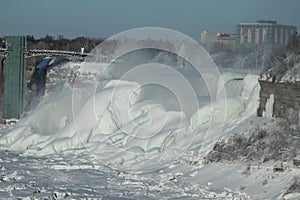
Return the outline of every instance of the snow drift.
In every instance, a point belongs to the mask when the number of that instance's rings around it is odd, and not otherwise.
[[[237,160],[250,161],[252,160],[265,162],[270,160],[274,160],[289,161],[295,157],[299,153],[299,149],[300,141],[298,136],[299,130],[295,127],[290,126],[287,121],[280,119],[274,119],[272,121],[256,127],[248,132],[244,132],[235,134],[227,139],[216,143],[212,151],[208,154],[207,159],[209,161],[219,161],[223,160],[232,161]]]

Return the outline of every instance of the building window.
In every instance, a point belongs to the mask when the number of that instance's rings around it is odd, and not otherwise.
[[[283,42],[283,29],[281,29],[280,32],[280,44],[283,44],[284,40]]]
[[[247,42],[250,43],[252,43],[252,33],[251,28],[248,28],[248,38]]]
[[[262,43],[266,43],[267,39],[267,29],[265,28],[263,28],[262,39]]]
[[[244,30],[242,27],[240,30],[240,43],[244,43]]]
[[[288,42],[288,37],[289,39],[288,34],[288,29],[286,29],[285,32],[286,33],[285,36],[285,44],[289,43]]]
[[[256,28],[255,31],[255,43],[258,44],[259,44],[259,28]]]

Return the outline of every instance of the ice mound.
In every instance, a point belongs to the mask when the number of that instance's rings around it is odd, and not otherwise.
[[[187,134],[188,121],[184,113],[177,111],[167,111],[160,105],[154,102],[148,101],[139,102],[140,86],[138,83],[125,81],[110,81],[104,86],[102,90],[89,98],[72,121],[71,101],[70,96],[46,103],[44,106],[41,106],[28,117],[20,121],[20,123],[10,131],[1,135],[0,142],[0,147],[16,151],[22,151],[39,155],[51,154],[81,148],[88,148],[92,153],[102,155],[102,151],[111,150],[115,153],[120,152],[132,151],[136,153],[136,148],[141,152],[146,152],[155,150],[162,152],[174,143],[178,141]]]
[[[219,123],[230,123],[235,120],[241,120],[254,114],[259,103],[259,91],[258,76],[256,75],[249,74],[245,76],[241,75],[228,73],[229,74],[224,74],[220,77],[218,91],[216,100],[205,106],[204,106],[194,113],[194,114],[191,118],[191,128],[196,129],[200,126],[204,124],[210,123],[214,124]],[[221,88],[224,84],[225,90],[225,99],[220,97]]]
[[[77,153],[87,151],[97,159],[108,164],[122,165],[127,169],[144,169],[153,165],[160,166],[177,158],[190,148],[199,146],[207,152],[211,150],[217,140],[223,133],[223,127],[235,126],[242,120],[252,115],[257,111],[259,86],[255,75],[224,74],[223,77],[219,77],[219,87],[223,87],[223,81],[226,92],[226,98],[219,98],[222,89],[218,88],[214,91],[215,100],[193,112],[189,119],[184,111],[173,110],[162,104],[166,96],[161,95],[162,101],[154,99],[148,100],[143,87],[137,82],[122,80],[111,80],[96,90],[84,88],[78,88],[71,91],[66,90],[58,94],[46,97],[40,105],[26,117],[22,119],[10,130],[0,133],[0,148],[13,151],[17,151],[39,156],[64,152]]]
[[[239,124],[255,114],[259,101],[259,91],[258,76],[253,74],[243,75],[239,74],[225,73],[219,79],[218,84],[218,88],[216,96],[216,100],[202,107],[193,114],[190,119],[190,132],[197,132],[195,141],[192,146],[192,149],[197,149],[203,156],[210,152],[217,141],[221,138],[231,134],[231,130],[238,128]],[[221,87],[225,88],[225,98],[219,98],[223,96],[219,93],[222,92]]]

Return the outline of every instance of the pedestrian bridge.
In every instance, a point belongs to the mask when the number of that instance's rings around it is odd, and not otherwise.
[[[39,49],[33,49],[31,50],[23,51],[23,54],[25,54],[25,58],[28,58],[38,56],[62,56],[69,57],[73,58],[82,59],[88,56],[93,56],[93,54],[89,53],[79,52],[69,51],[57,50]],[[0,54],[4,56],[6,56],[12,51],[8,48],[0,48]]]
[[[7,36],[5,39],[5,47],[0,47],[0,56],[5,57],[1,59],[1,60],[0,81],[0,93],[2,92],[1,87],[3,87],[3,94],[0,94],[2,98],[2,116],[4,119],[19,118],[24,110],[24,97],[25,93],[26,71],[26,66],[27,58],[38,56],[48,56],[52,57],[57,56],[62,56],[79,60],[83,61],[87,57],[94,57],[101,62],[106,62],[109,60],[106,56],[99,58],[90,53],[84,53],[82,49],[81,52],[66,51],[60,50],[34,49],[27,49],[27,42],[25,36]]]
[[[34,50],[28,50],[26,54],[27,54],[27,57],[31,57],[44,55],[45,56],[62,56],[78,58],[83,59],[85,57],[89,56],[93,56],[93,54],[80,52],[65,51],[59,50],[47,50],[41,49],[43,50],[36,49],[32,49]]]

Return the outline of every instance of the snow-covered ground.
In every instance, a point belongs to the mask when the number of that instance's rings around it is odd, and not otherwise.
[[[273,168],[277,161],[269,160],[264,162],[260,159],[246,160],[240,154],[231,159],[221,159],[216,162],[208,162],[207,156],[215,148],[216,142],[224,140],[222,144],[226,147],[226,141],[231,142],[228,146],[238,144],[232,137],[236,134],[250,134],[273,123],[270,119],[254,117],[258,104],[259,90],[258,75],[223,70],[221,77],[209,72],[200,76],[207,76],[207,82],[197,82],[188,70],[181,69],[182,77],[172,71],[163,71],[162,65],[152,65],[151,70],[135,71],[124,80],[110,80],[111,70],[105,74],[105,64],[85,63],[81,64],[67,64],[58,72],[67,77],[75,77],[57,91],[48,92],[36,109],[30,112],[14,126],[3,127],[0,131],[0,193],[2,198],[53,199],[78,199],[83,198],[112,199],[281,199],[284,195],[290,199],[298,199],[297,187],[300,170],[293,166],[289,158],[283,164],[284,172],[274,172]],[[152,77],[172,89],[170,94],[157,86],[144,87],[145,79]],[[189,94],[187,87],[181,86],[187,80],[193,82],[191,88],[197,94]],[[255,140],[256,144],[253,148],[262,148],[256,143],[269,141],[267,136]],[[51,72],[49,76],[52,82],[60,81],[56,72]],[[213,94],[205,84],[213,84]],[[295,126],[292,130],[282,129],[282,130],[300,132]],[[140,79],[141,72],[148,74]],[[225,97],[222,92],[223,85],[226,92]],[[189,109],[198,103],[197,109]],[[169,83],[173,83],[177,87],[172,88]],[[159,71],[158,75],[152,72]]]

